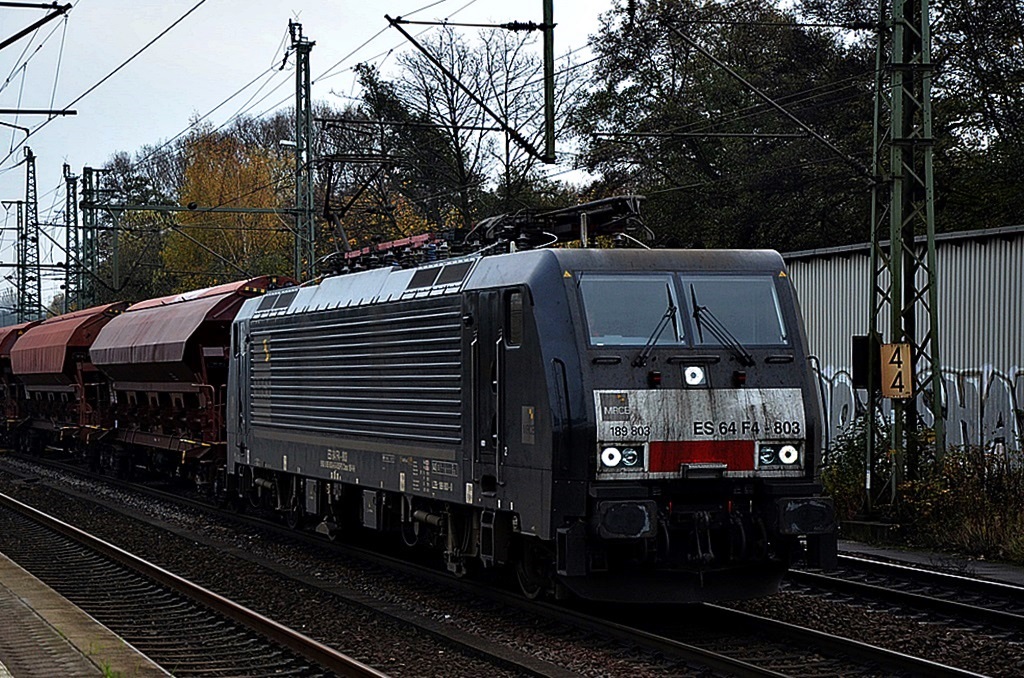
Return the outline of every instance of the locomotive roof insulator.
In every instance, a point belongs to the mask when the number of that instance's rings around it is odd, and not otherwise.
[[[554,210],[527,210],[485,218],[468,230],[457,228],[445,232],[429,233],[383,242],[379,236],[372,237],[371,244],[346,253],[336,261],[332,258],[326,263],[333,264],[335,274],[396,265],[407,267],[470,254],[485,255],[541,248],[569,242],[578,242],[584,247],[589,247],[600,237],[612,237],[616,247],[628,246],[629,242],[644,243],[625,232],[633,231],[644,240],[650,240],[654,235],[643,224],[640,214],[642,196],[630,195],[598,200],[571,207]]]

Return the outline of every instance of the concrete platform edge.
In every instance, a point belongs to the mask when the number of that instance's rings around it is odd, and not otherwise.
[[[37,578],[4,555],[0,553],[0,584],[28,606],[56,633],[66,640],[89,661],[96,666],[101,675],[114,675],[126,678],[137,676],[171,676],[168,672],[157,665],[122,638],[59,594]]]

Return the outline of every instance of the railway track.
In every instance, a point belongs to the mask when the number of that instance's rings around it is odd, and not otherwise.
[[[876,600],[884,604],[897,605],[970,624],[982,632],[994,636],[1005,637],[1007,633],[1015,635],[1018,641],[1024,638],[1024,587],[957,574],[929,570],[919,567],[841,554],[839,571],[827,574],[800,570],[791,571],[786,579],[792,584],[814,590],[834,591],[864,599]]]
[[[616,629],[623,639],[642,643],[664,653],[679,652],[681,647],[717,658],[724,658],[737,675],[762,676],[785,676],[792,678],[831,676],[925,676],[966,678],[982,675],[918,657],[897,652],[830,633],[823,632],[713,604],[701,604],[688,611],[689,619],[681,620],[664,615],[657,619],[643,613],[613,622],[601,615],[597,619],[596,626],[605,630]],[[594,619],[586,616],[575,620],[575,624],[583,627],[594,623]]]
[[[380,678],[383,674],[309,638],[108,543],[6,495],[0,494],[0,550],[123,638],[162,667],[177,676],[200,676],[242,674],[252,676],[318,676],[337,675]]]
[[[465,601],[472,606],[498,605],[496,615],[509,627],[548,627],[556,638],[590,637],[605,638],[605,644],[627,648],[618,652],[653,653],[665,659],[677,675],[766,676],[811,676],[836,675],[883,676],[974,676],[978,674],[846,639],[722,607],[709,605],[657,611],[639,610],[627,613],[613,608],[574,609],[561,605],[538,605],[522,599],[519,595],[473,581],[453,580],[449,575],[377,554],[364,552],[358,556],[374,566],[390,570],[402,579],[424,582],[413,586],[452,591],[451,598]],[[297,540],[323,548],[336,548],[322,539],[248,516],[233,515],[229,519],[276,533],[281,540]],[[458,631],[451,624],[436,624],[428,631],[442,635],[448,640],[487,653],[495,642]],[[526,675],[575,675],[573,671],[506,651],[505,661],[518,664]],[[150,488],[147,494],[209,511],[209,505],[181,499]],[[407,608],[397,608],[393,613],[406,620],[416,618]],[[362,604],[376,606],[374,602],[362,600]],[[315,583],[303,577],[306,586]]]
[[[309,607],[321,609],[320,618],[332,616],[331,608],[324,608],[323,599],[330,598],[333,605],[364,610],[374,616],[387,618],[400,628],[392,638],[376,638],[377,644],[390,646],[392,655],[403,655],[401,650],[408,642],[410,627],[439,640],[445,649],[430,651],[452,655],[460,652],[479,660],[478,664],[490,666],[489,675],[506,675],[569,678],[578,674],[536,656],[461,630],[449,623],[443,614],[418,614],[398,602],[397,596],[385,596],[383,600],[366,593],[365,589],[380,590],[380,586],[360,587],[347,584],[353,578],[331,572],[328,579],[311,576],[283,563],[289,556],[267,557],[255,545],[239,550],[237,545],[206,537],[174,524],[173,520],[149,519],[137,511],[138,500],[131,501],[136,507],[128,508],[122,503],[88,494],[88,484],[97,483],[137,496],[141,495],[199,512],[213,514],[244,532],[259,531],[262,543],[270,532],[288,550],[297,544],[306,549],[313,547],[329,550],[325,559],[335,566],[339,556],[357,555],[364,561],[361,570],[371,576],[386,569],[392,578],[396,571],[388,564],[401,562],[342,544],[334,544],[315,534],[296,530],[258,516],[219,510],[207,502],[132,483],[128,483],[82,470],[76,466],[58,462],[21,458],[25,468],[6,469],[30,475],[33,470],[74,475],[70,480],[77,488],[59,487],[60,482],[43,481],[39,483],[82,501],[99,505],[148,523],[194,544],[204,545],[223,553],[247,560],[246,570],[264,569],[277,582],[286,582],[303,589],[307,598],[319,597],[320,602],[313,604],[284,592],[264,592],[264,598],[290,597],[289,608]],[[460,669],[450,667],[432,669],[430,660],[416,663],[410,674],[407,665],[410,657],[400,657],[404,665],[398,673],[417,676],[443,671],[451,675],[460,675]],[[397,571],[401,575],[413,576],[422,569],[410,568]],[[474,666],[465,673],[483,673],[484,669]]]

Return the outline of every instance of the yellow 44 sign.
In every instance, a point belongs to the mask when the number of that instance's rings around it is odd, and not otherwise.
[[[912,363],[910,345],[906,343],[897,343],[895,344],[882,344],[881,349],[881,384],[883,397],[901,399],[906,399],[912,397]]]

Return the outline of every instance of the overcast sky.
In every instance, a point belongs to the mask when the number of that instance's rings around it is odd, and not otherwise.
[[[478,23],[542,20],[542,0],[204,0],[60,0],[73,6],[66,19],[57,18],[0,51],[0,109],[74,109],[78,115],[62,117],[0,115],[0,122],[34,130],[29,138],[20,130],[0,125],[0,174],[0,201],[25,199],[25,181],[23,145],[29,146],[36,157],[40,218],[44,222],[63,222],[63,163],[79,176],[83,166],[100,167],[117,151],[135,152],[142,145],[160,143],[184,131],[194,117],[205,116],[217,126],[242,110],[257,115],[292,105],[294,93],[293,59],[284,72],[279,70],[288,40],[288,20],[300,21],[304,35],[316,43],[311,53],[314,99],[343,105],[348,97],[357,95],[352,66],[365,61],[387,66],[394,63],[394,53],[411,47],[396,30],[389,28],[384,15],[427,21],[448,19],[453,22]],[[598,15],[609,7],[611,0],[554,0],[556,57],[577,49],[572,57],[584,62],[591,54],[584,44],[598,26]],[[46,16],[47,10],[3,7],[0,11],[0,41],[8,38]],[[7,266],[16,260],[11,234],[17,225],[14,208],[0,210],[4,236],[0,242],[0,279],[13,272]],[[45,263],[65,260],[45,236],[41,241],[41,257]],[[161,37],[94,90],[84,94],[166,30]],[[51,298],[57,283],[44,281],[44,304]],[[63,243],[63,229],[47,228],[52,237]],[[414,25],[413,34],[426,28]]]

